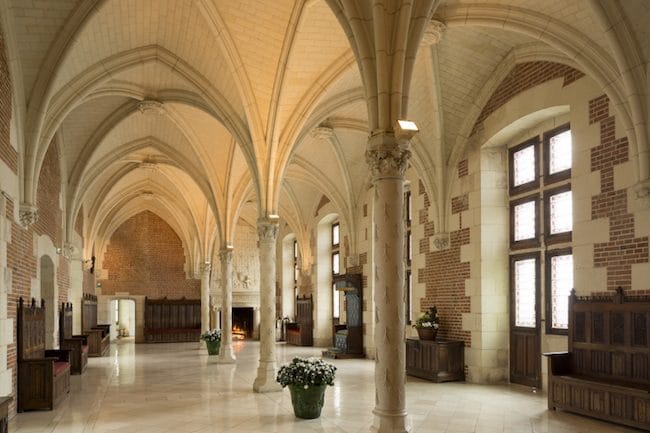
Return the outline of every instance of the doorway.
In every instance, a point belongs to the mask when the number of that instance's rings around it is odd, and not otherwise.
[[[115,299],[110,302],[111,314],[111,339],[117,339],[117,338],[134,341],[136,329],[135,301],[132,299]]]

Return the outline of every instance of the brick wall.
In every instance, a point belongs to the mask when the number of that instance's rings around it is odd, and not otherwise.
[[[83,271],[82,282],[83,289],[83,293],[89,293],[94,294],[97,292],[95,291],[96,283],[95,274],[88,271]]]
[[[564,78],[563,86],[566,86],[583,77],[583,73],[569,66],[557,63],[544,61],[536,61],[516,64],[508,75],[504,78],[487,102],[475,123],[471,134],[475,133],[482,122],[492,113],[505,104],[519,93],[532,88],[547,81],[559,78]]]
[[[620,286],[624,289],[631,290],[632,273],[631,264],[647,263],[649,259],[648,237],[634,237],[635,216],[628,212],[628,197],[627,190],[623,189],[616,190],[614,184],[614,167],[628,161],[629,146],[627,137],[616,139],[615,122],[614,116],[609,114],[609,99],[604,95],[589,101],[589,124],[600,123],[600,144],[591,149],[591,172],[600,171],[601,193],[592,197],[591,202],[591,219],[609,218],[609,242],[598,243],[594,244],[594,266],[607,268],[607,290],[613,290]]]
[[[12,106],[11,95],[12,95],[9,71],[7,63],[3,36],[0,31],[0,159],[5,162],[14,174],[17,174],[18,164],[18,152],[11,146],[10,139],[10,128],[12,112]]]
[[[57,145],[53,142],[46,153],[39,176],[37,191],[37,197],[38,219],[34,226],[35,231],[39,235],[48,235],[56,247],[62,247],[62,213],[59,199],[61,190],[61,178]]]
[[[121,292],[158,298],[163,297],[200,299],[200,279],[187,279],[184,271],[185,255],[180,238],[164,220],[150,211],[144,211],[134,216],[122,224],[113,234],[105,254],[102,267],[108,274],[108,279],[99,279],[102,294],[109,295]]]
[[[424,207],[418,212],[419,223],[424,225],[424,236],[419,243],[419,252],[425,255],[425,267],[416,270],[417,282],[425,285],[425,296],[420,299],[420,311],[425,311],[435,305],[438,309],[441,321],[441,327],[439,331],[440,338],[444,339],[463,340],[467,347],[471,347],[471,332],[462,330],[462,319],[463,313],[470,313],[470,298],[465,295],[465,280],[470,277],[470,265],[466,262],[461,262],[460,253],[460,246],[470,244],[470,232],[468,228],[450,232],[450,247],[442,251],[430,251],[430,238],[435,234],[433,222],[429,220],[429,211],[431,203],[422,183],[420,182],[418,193],[424,196]],[[456,206],[460,211],[466,208],[465,204]],[[467,200],[459,200],[463,203]]]

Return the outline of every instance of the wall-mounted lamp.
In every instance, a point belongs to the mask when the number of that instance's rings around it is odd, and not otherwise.
[[[407,120],[397,120],[394,129],[395,137],[399,140],[410,140],[419,130],[415,122]]]

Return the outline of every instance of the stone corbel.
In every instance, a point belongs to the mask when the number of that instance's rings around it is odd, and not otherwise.
[[[431,251],[435,251],[434,252],[446,250],[450,248],[450,237],[449,233],[439,233],[432,236],[431,241]]]
[[[31,205],[25,204],[21,204],[19,210],[19,217],[20,223],[25,229],[38,221],[38,211],[37,207]]]
[[[638,210],[646,210],[650,209],[650,179],[645,181],[641,182],[635,186],[635,193]]]
[[[434,18],[432,18],[429,22],[425,28],[422,40],[422,45],[429,46],[437,44],[441,41],[443,33],[446,29],[446,25],[442,22]]]
[[[65,258],[69,260],[73,258],[75,255],[75,248],[73,244],[65,242],[62,248],[62,254]]]

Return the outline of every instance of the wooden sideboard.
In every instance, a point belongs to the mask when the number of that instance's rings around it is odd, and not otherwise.
[[[414,376],[436,382],[456,381],[460,381],[464,380],[464,342],[460,341],[432,341],[420,340],[416,338],[408,338],[406,341],[406,371],[408,375]]]

